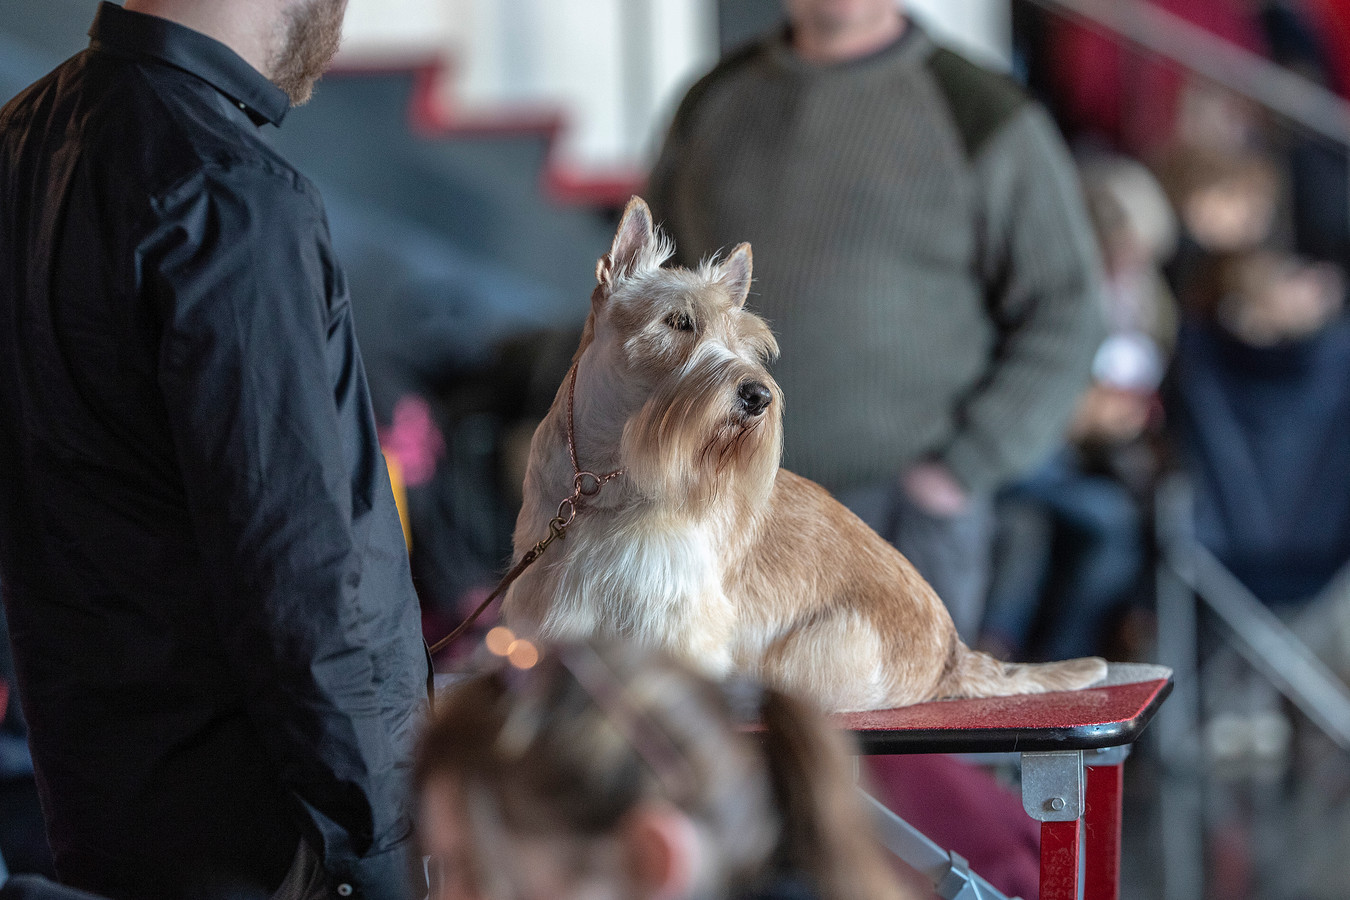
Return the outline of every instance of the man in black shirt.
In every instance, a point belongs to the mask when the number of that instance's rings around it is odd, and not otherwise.
[[[262,141],[258,130],[304,100],[336,47],[346,0],[128,0],[126,9],[104,2],[92,26],[90,46],[0,110],[0,573],[51,844],[63,882],[118,898],[310,896],[408,897],[406,771],[429,674],[405,549],[377,439],[342,272],[334,257],[316,189]]]

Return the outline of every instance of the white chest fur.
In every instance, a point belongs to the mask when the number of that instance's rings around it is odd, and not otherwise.
[[[691,659],[707,670],[724,673],[730,668],[730,644],[734,628],[732,608],[722,589],[719,559],[707,529],[651,516],[597,512],[583,513],[565,539],[554,544],[536,567],[538,574],[526,588],[551,599],[538,626],[541,636],[551,639],[575,638],[599,634],[620,635],[646,644],[662,646]]]

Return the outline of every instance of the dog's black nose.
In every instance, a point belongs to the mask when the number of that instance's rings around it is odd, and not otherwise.
[[[772,402],[772,392],[767,386],[759,382],[746,382],[740,385],[738,392],[742,407],[746,413],[756,416],[762,413]]]

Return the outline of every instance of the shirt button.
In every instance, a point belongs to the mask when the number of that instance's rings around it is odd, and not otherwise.
[[[342,883],[337,886],[336,891],[339,896],[344,897],[350,897],[353,893],[353,887],[347,883]]]

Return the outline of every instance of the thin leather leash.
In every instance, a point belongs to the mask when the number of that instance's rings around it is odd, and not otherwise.
[[[554,540],[563,538],[567,529],[575,519],[584,499],[596,497],[607,483],[625,472],[627,468],[620,468],[602,476],[581,468],[575,444],[574,409],[574,396],[578,363],[574,363],[568,374],[566,437],[570,459],[574,472],[572,494],[560,502],[556,515],[548,524],[549,534],[524,554],[493,590],[465,620],[447,635],[429,647],[429,652],[434,655],[456,639],[479,618],[484,611],[533,563],[540,557]]]

